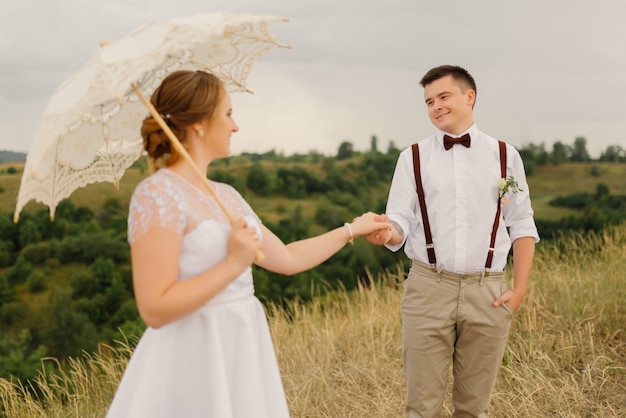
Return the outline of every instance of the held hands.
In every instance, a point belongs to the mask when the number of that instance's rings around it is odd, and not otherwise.
[[[244,269],[250,266],[255,259],[256,254],[262,246],[256,229],[253,225],[247,225],[246,221],[240,218],[231,225],[231,230],[229,234],[228,247],[228,258],[237,263]]]
[[[364,236],[368,242],[377,245],[384,245],[388,243],[392,237],[392,227],[390,223],[389,218],[384,214],[376,215],[378,221],[386,223],[388,227],[375,230]]]
[[[359,236],[365,236],[369,240],[369,236],[378,232],[385,234],[387,230],[390,235],[391,227],[386,216],[377,214],[372,212],[367,212],[360,216],[354,218],[350,226],[355,238]]]

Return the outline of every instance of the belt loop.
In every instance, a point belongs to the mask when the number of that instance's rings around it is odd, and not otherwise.
[[[479,284],[482,288],[483,284],[483,281],[485,277],[488,277],[489,273],[488,271],[482,271],[480,277],[479,282]]]
[[[441,282],[443,274],[443,271],[441,269],[437,269],[439,270],[436,270],[437,278],[437,280],[436,278],[437,283]]]

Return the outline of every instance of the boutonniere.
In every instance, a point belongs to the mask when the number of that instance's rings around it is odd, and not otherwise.
[[[505,205],[509,204],[509,195],[510,193],[514,194],[518,192],[523,190],[519,188],[516,180],[511,175],[505,179],[501,177],[499,184],[499,198],[501,203]]]

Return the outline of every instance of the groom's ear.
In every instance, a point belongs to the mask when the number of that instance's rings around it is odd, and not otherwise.
[[[469,106],[474,107],[475,102],[476,98],[476,94],[475,90],[471,89],[468,89],[467,94],[466,92],[468,99],[468,104]]]

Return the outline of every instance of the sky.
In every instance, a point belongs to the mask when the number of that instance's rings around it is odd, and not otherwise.
[[[44,109],[54,90],[94,54],[102,40],[115,41],[144,23],[185,16],[198,12],[221,12],[272,15],[289,19],[289,23],[272,22],[271,33],[292,49],[273,49],[254,65],[247,84],[254,94],[232,93],[233,115],[241,130],[232,137],[232,153],[278,151],[287,155],[315,151],[334,156],[341,142],[350,141],[356,150],[369,150],[373,134],[383,152],[391,141],[401,149],[435,132],[427,114],[419,79],[428,69],[445,63],[463,66],[475,77],[478,92],[474,115],[478,129],[518,147],[544,143],[549,151],[556,140],[571,145],[579,135],[586,138],[588,151],[596,158],[608,145],[626,146],[626,3],[622,0],[523,0],[451,0],[429,1],[401,0],[123,0],[0,0],[0,150],[28,152]]]

